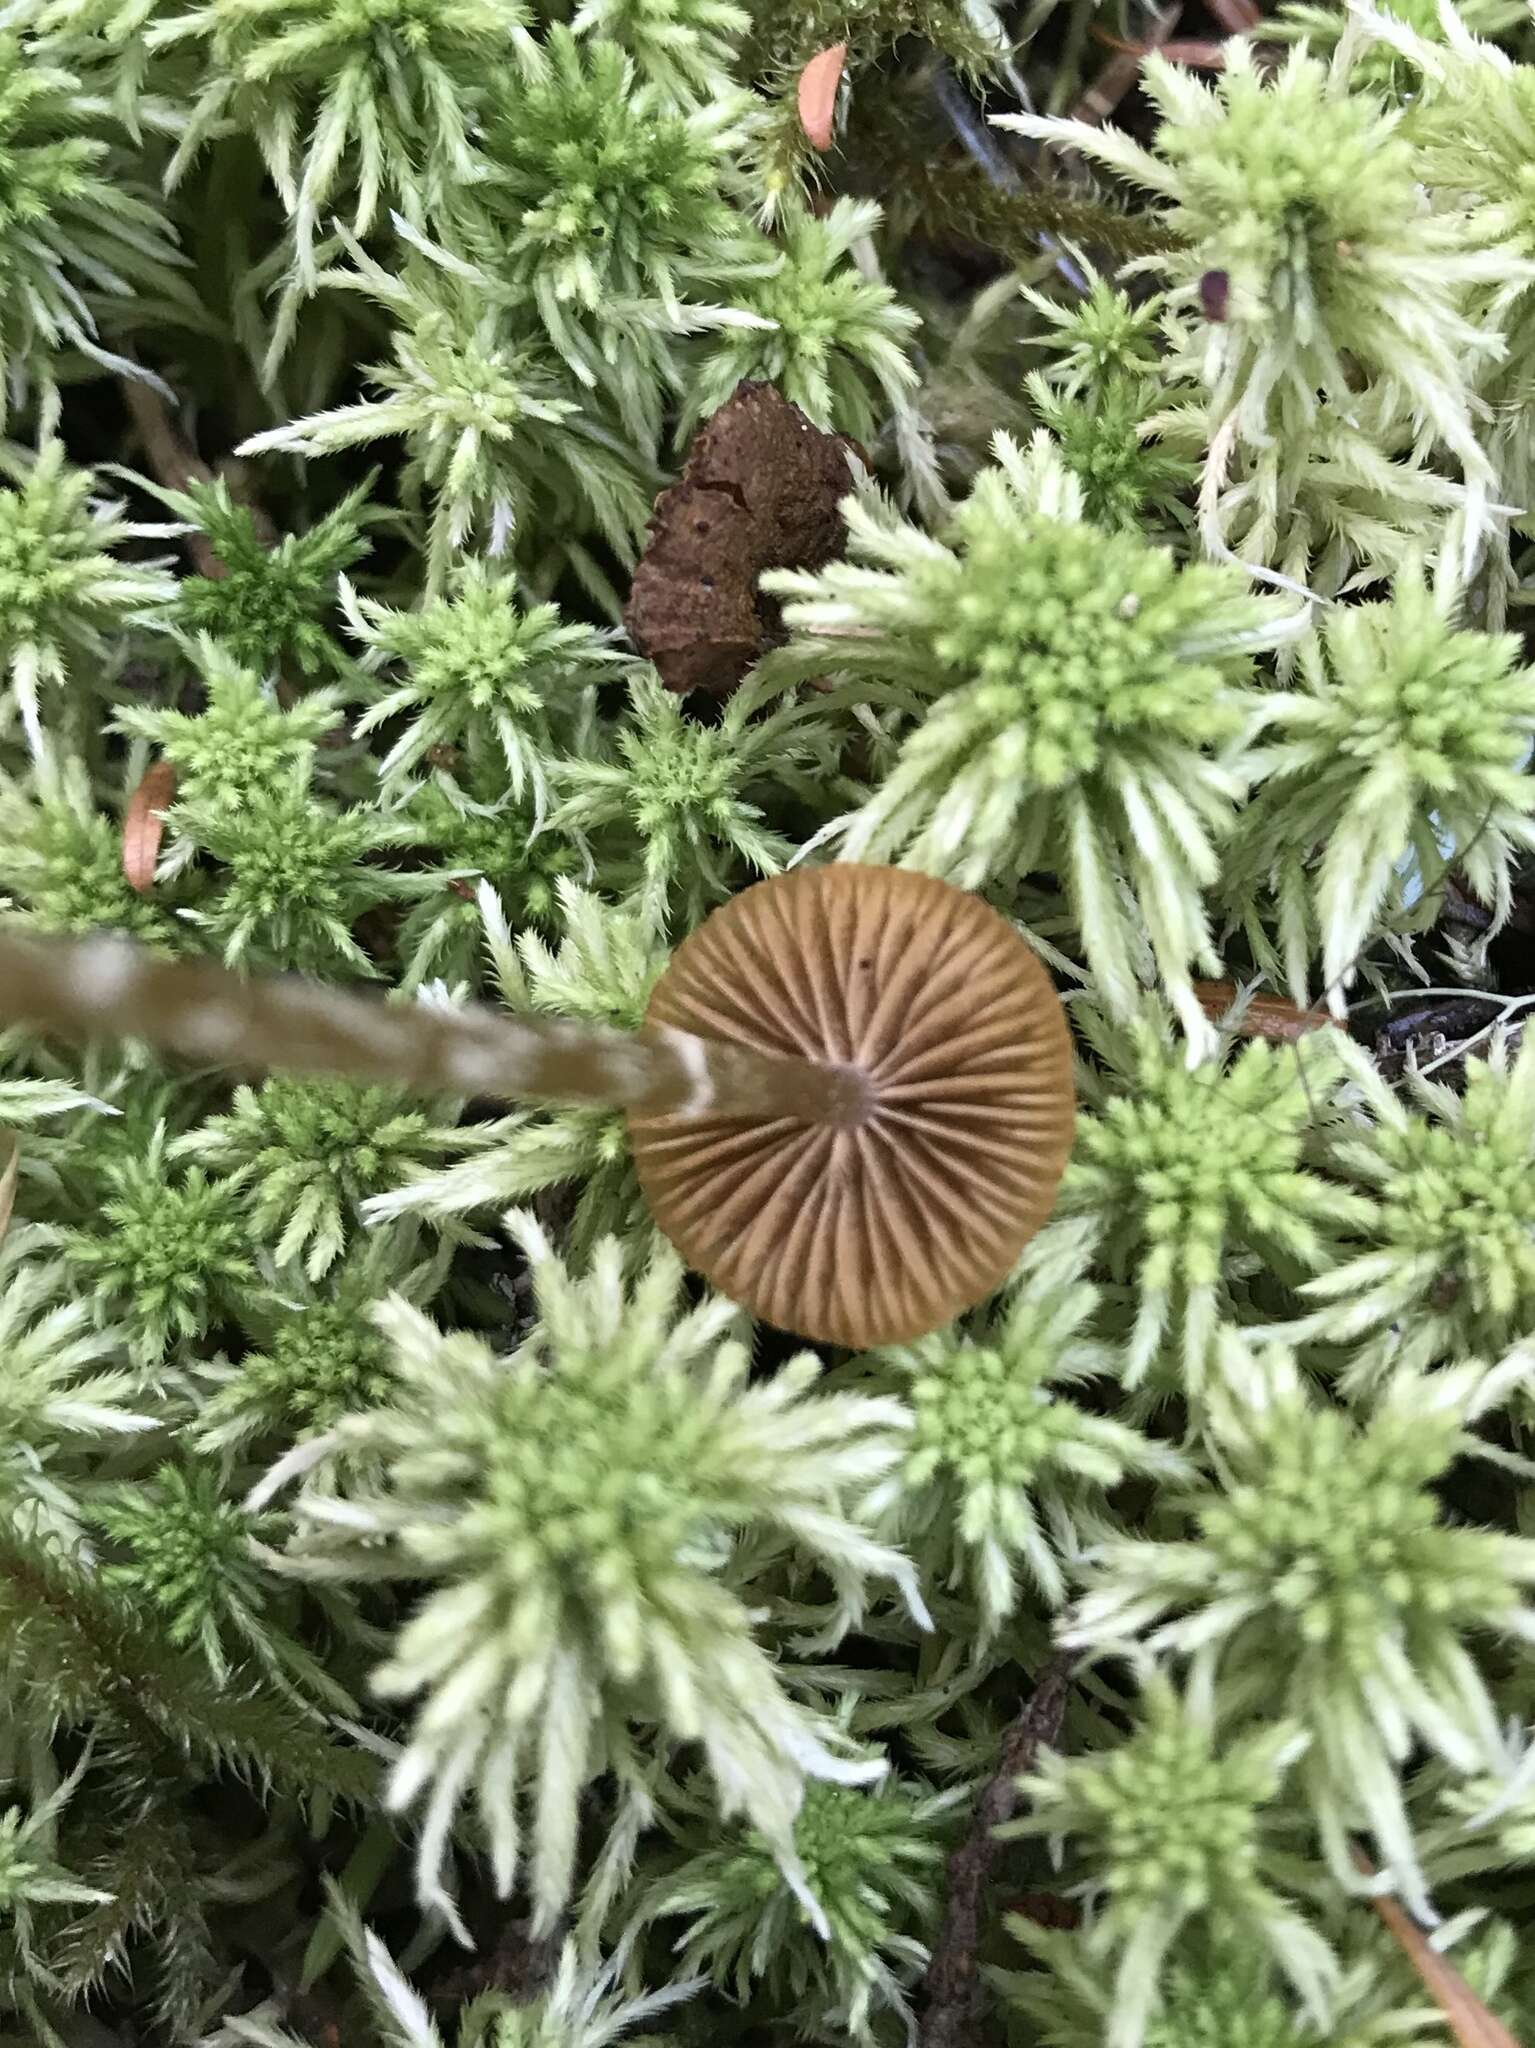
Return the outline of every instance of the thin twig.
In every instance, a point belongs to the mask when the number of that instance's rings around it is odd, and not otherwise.
[[[1382,992],[1350,1002],[1350,1018],[1358,1011],[1390,1005],[1402,1001],[1423,1001],[1438,998],[1474,1001],[1501,1007],[1526,1000],[1524,996],[1509,996],[1499,993],[1462,986],[1434,986],[1430,985]]]
[[[1425,877],[1418,900],[1427,900],[1450,879],[1453,872],[1477,846],[1491,825],[1495,804],[1491,802],[1466,846],[1442,857],[1438,872],[1431,882]],[[1332,983],[1321,991],[1322,999],[1331,1008],[1347,987],[1360,963],[1374,941],[1367,937],[1351,961],[1342,968]],[[1228,424],[1234,437],[1237,415],[1234,410],[1228,417]],[[1201,496],[1205,488],[1202,482]]]
[[[1454,1060],[1463,1058],[1522,1012],[1535,1006],[1535,993],[1504,995],[1479,990],[1430,987],[1396,991],[1365,999],[1351,1006],[1351,1011],[1409,999],[1424,1000],[1437,997],[1484,1003],[1496,1009],[1498,1014],[1467,1037],[1450,1045],[1425,1065],[1412,1070],[1421,1080]]]
[[[1521,998],[1510,998],[1502,1014],[1466,1038],[1445,1049],[1425,1065],[1415,1068],[1416,1078],[1423,1079],[1456,1059],[1464,1060],[1476,1047],[1486,1041],[1520,1009],[1535,1003],[1535,995]]]
[[[1012,1817],[1019,1803],[1018,1779],[1031,1768],[1040,1750],[1054,1745],[1060,1731],[1077,1657],[1061,1649],[1047,1662],[1026,1705],[1004,1735],[998,1771],[978,1797],[967,1838],[948,1860],[948,1905],[925,1978],[927,2004],[919,2035],[920,2048],[973,2048],[978,2039],[982,1990],[978,1968],[984,1899],[998,1848],[994,1831]]]
[[[1005,189],[971,153],[970,143],[980,126],[972,120],[969,137],[960,137],[964,154],[955,154],[936,129],[923,129],[920,149],[913,151],[913,111],[903,102],[893,108],[886,97],[868,96],[854,107],[858,124],[848,143],[870,188],[882,191],[890,203],[911,208],[921,233],[996,251],[1011,262],[1026,266],[1036,262],[1044,236],[1058,244],[1105,251],[1117,263],[1171,247],[1173,238],[1161,221],[1145,214],[1133,215],[1055,179],[1024,178],[1017,189]],[[949,111],[939,98],[937,108],[952,131]]]
[[[1012,198],[1022,190],[1023,180],[1000,146],[995,131],[986,126],[967,90],[947,66],[939,63],[931,80],[935,97],[957,139],[992,185]],[[1042,229],[1037,236],[1041,248],[1054,258],[1056,268],[1074,290],[1085,294],[1089,287],[1078,266],[1062,251],[1056,238]]]

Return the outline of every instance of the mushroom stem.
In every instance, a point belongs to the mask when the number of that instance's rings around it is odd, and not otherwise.
[[[435,1093],[600,1104],[651,1115],[789,1117],[804,1123],[855,1124],[865,1107],[866,1083],[851,1067],[759,1052],[662,1025],[633,1034],[553,1018],[510,1018],[480,1005],[452,1008],[425,1003],[387,1003],[292,976],[248,979],[215,964],[167,961],[124,939],[105,934],[78,939],[42,938],[0,931],[0,1024],[29,1026],[76,1041],[99,1036],[124,1036],[197,1062],[245,1069],[326,1072]]]

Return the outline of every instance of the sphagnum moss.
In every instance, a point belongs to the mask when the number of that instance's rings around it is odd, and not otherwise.
[[[1535,1986],[1514,1953],[1535,1860],[1530,1686],[1535,1243],[1533,674],[1516,630],[1534,571],[1535,39],[1515,0],[1290,2],[1204,72],[1166,53],[1121,65],[1146,25],[1075,0],[577,0],[0,0],[0,961],[0,1168],[0,2048],[849,2048],[1445,2047],[1446,2031],[1362,1895],[1372,1883],[1406,1903],[1517,2041],[1535,2039]],[[825,151],[800,122],[801,69],[840,69]],[[993,1004],[983,927],[1031,1003]]]

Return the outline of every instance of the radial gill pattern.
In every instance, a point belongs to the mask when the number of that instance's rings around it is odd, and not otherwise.
[[[656,1220],[686,1258],[719,1289],[770,1323],[820,1340],[858,1348],[911,1339],[941,1324],[995,1288],[1050,1211],[1072,1141],[1074,1101],[1070,1039],[1064,1012],[1044,968],[1006,920],[978,898],[932,878],[897,869],[843,864],[795,871],[749,889],[718,910],[680,946],[652,994],[647,1021],[769,1052],[852,1066],[868,1079],[867,1108],[857,1121],[836,1125],[795,1118],[647,1116],[630,1120],[638,1173]]]

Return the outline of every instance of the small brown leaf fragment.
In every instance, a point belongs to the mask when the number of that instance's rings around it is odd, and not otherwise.
[[[804,67],[799,77],[797,101],[800,122],[806,136],[814,149],[823,153],[831,146],[838,93],[843,73],[848,45],[843,40],[817,53]]]
[[[1319,1008],[1304,1010],[1280,996],[1258,994],[1248,1000],[1233,1025],[1238,1036],[1289,1043],[1315,1030],[1335,1025],[1336,1021],[1326,1010]],[[1199,981],[1193,984],[1194,993],[1204,1013],[1215,1022],[1222,1022],[1238,999],[1239,991],[1235,983]]]
[[[151,765],[130,800],[124,818],[122,850],[122,871],[132,887],[142,895],[152,888],[164,826],[163,813],[175,799],[176,771],[170,763],[162,760]]]
[[[745,381],[693,438],[680,480],[658,497],[624,617],[637,650],[654,662],[666,687],[680,693],[698,689],[723,698],[733,690],[756,659],[783,640],[779,606],[758,589],[759,578],[769,567],[818,568],[841,553],[845,532],[839,505],[853,483],[851,460],[863,453],[845,437],[824,433],[770,384]]]
[[[1443,2014],[1460,2048],[1521,2048],[1517,2039],[1475,1993],[1457,1968],[1439,1952],[1396,1900],[1385,1896],[1374,1896],[1370,1903],[1406,1956],[1428,1992]],[[1356,1865],[1366,1876],[1375,1874],[1366,1856],[1356,1847],[1353,1852]]]
[[[5,1164],[0,1173],[0,1242],[4,1239],[11,1221],[19,1179],[20,1143],[14,1133],[0,1134],[0,1145],[8,1149]]]

